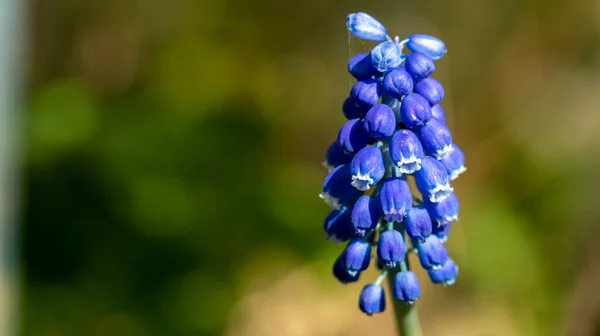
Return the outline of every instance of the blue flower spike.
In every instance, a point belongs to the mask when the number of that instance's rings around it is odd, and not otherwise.
[[[371,61],[374,68],[381,73],[385,73],[396,68],[400,67],[400,66],[404,60],[402,57],[402,53],[398,44],[391,41],[381,43],[371,50]]]
[[[379,238],[377,250],[377,254],[380,260],[389,268],[394,268],[398,265],[405,259],[406,251],[404,240],[402,234],[398,231],[393,229],[382,232]]]
[[[429,57],[433,60],[439,60],[447,51],[444,42],[438,38],[429,35],[421,34],[412,34],[409,38],[407,45],[408,49],[413,53],[418,52],[423,54]]]
[[[386,303],[384,290],[382,286],[377,284],[367,284],[363,289],[360,295],[359,300],[359,307],[361,311],[370,316],[374,314],[381,313],[385,310]]]
[[[419,132],[421,143],[426,154],[439,159],[451,152],[453,148],[452,143],[452,134],[446,125],[440,122],[435,119],[431,119],[426,125],[421,128]]]
[[[354,157],[351,163],[351,185],[361,191],[366,191],[379,182],[383,177],[385,173],[385,165],[383,155],[380,149],[374,146],[367,146],[359,151]]]
[[[364,128],[371,138],[375,140],[382,140],[389,137],[394,133],[396,126],[396,119],[392,108],[384,104],[378,104],[371,108],[367,113],[363,121]]]
[[[356,202],[352,210],[351,216],[351,220],[353,231],[357,236],[362,237],[376,227],[380,217],[380,210],[378,200],[366,195],[362,195]]]
[[[466,171],[464,153],[453,141],[452,134],[446,122],[446,114],[440,103],[444,99],[445,91],[441,83],[432,77],[436,69],[435,61],[440,60],[446,52],[444,42],[434,36],[415,34],[405,39],[390,37],[382,24],[370,15],[361,12],[348,15],[346,22],[350,35],[377,43],[369,52],[353,55],[347,65],[347,70],[356,81],[342,105],[342,111],[347,120],[338,132],[337,140],[328,147],[323,164],[330,172],[325,178],[320,196],[332,208],[323,223],[326,239],[338,244],[345,241],[345,246],[333,264],[332,273],[339,282],[346,284],[357,282],[365,270],[370,267],[372,252],[376,252],[374,265],[380,272],[379,276],[363,288],[359,296],[359,309],[368,316],[385,311],[386,300],[382,282],[388,280],[394,299],[410,305],[421,297],[421,287],[413,268],[420,264],[433,284],[452,285],[458,274],[456,263],[449,256],[444,244],[448,239],[451,227],[457,221],[460,205],[450,182]],[[400,319],[402,331],[407,325],[419,323],[407,314]],[[409,263],[410,253],[417,254],[420,263]],[[411,178],[416,186],[415,192],[410,191]],[[414,307],[404,310],[410,313]]]
[[[393,287],[394,296],[396,299],[404,302],[409,305],[412,305],[415,301],[419,299],[421,294],[421,289],[417,278],[415,274],[411,271],[403,271],[396,274],[394,281],[394,289]]]
[[[384,181],[379,192],[379,197],[380,207],[384,215],[384,219],[388,222],[401,222],[412,207],[412,197],[409,186],[404,179],[396,177],[391,177]]]
[[[367,40],[379,42],[385,40],[387,36],[387,31],[385,27],[377,20],[371,16],[367,14],[362,12],[354,13],[348,15],[346,19],[346,25],[348,30],[352,36],[362,39]]]
[[[432,221],[427,210],[422,206],[415,206],[410,209],[407,214],[405,221],[406,231],[409,237],[414,240],[420,243],[424,243],[427,238],[432,234],[433,228]]]
[[[450,180],[446,170],[443,165],[433,158],[431,157],[424,157],[421,162],[422,168],[414,174],[417,187],[421,192],[426,201],[433,203],[437,203],[445,199],[452,193],[453,189],[450,185]]]
[[[400,174],[412,174],[421,169],[421,160],[424,156],[423,146],[417,137],[411,130],[402,129],[395,132],[390,140],[389,149],[390,158],[399,170]]]

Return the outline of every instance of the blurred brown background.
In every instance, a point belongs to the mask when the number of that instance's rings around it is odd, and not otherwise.
[[[374,271],[363,276],[361,284],[341,286],[330,274],[331,264],[342,247],[325,241],[321,223],[329,208],[317,197],[326,172],[319,163],[344,120],[340,107],[353,82],[345,69],[350,55],[373,46],[347,37],[345,15],[364,10],[382,21],[392,35],[431,34],[444,39],[449,52],[437,65],[436,77],[446,86],[444,105],[455,141],[466,151],[468,171],[454,184],[462,204],[461,220],[453,229],[448,248],[462,271],[455,287],[433,287],[420,271],[424,292],[418,304],[425,336],[600,335],[600,253],[599,236],[600,122],[600,1],[489,0],[422,1],[126,0],[90,1],[62,0],[33,0],[28,7],[29,52],[21,222],[22,235],[21,334],[36,336],[91,335],[197,335],[256,336],[395,335],[391,312],[369,318],[359,312],[356,301],[362,284],[377,277]]]

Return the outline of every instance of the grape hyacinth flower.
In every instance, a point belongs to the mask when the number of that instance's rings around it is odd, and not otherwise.
[[[337,141],[328,147],[323,165],[330,170],[324,181],[320,196],[333,208],[323,223],[327,240],[348,243],[333,264],[333,276],[344,284],[358,282],[361,273],[369,268],[374,246],[377,268],[382,272],[375,280],[365,286],[359,296],[359,309],[368,315],[383,313],[386,305],[382,282],[387,279],[393,292],[394,304],[399,328],[403,336],[416,336],[421,334],[413,303],[421,296],[421,285],[410,264],[409,254],[417,254],[420,266],[426,270],[432,284],[452,285],[458,275],[458,266],[449,256],[444,244],[449,238],[451,223],[458,221],[459,201],[450,182],[466,170],[464,153],[453,141],[441,103],[445,93],[442,84],[432,77],[436,69],[436,63],[447,51],[444,42],[435,37],[419,34],[410,35],[407,39],[391,38],[382,24],[366,13],[348,14],[346,25],[351,36],[377,43],[370,52],[354,55],[348,63],[348,72],[357,81],[342,105],[342,112],[348,120],[339,130]],[[417,190],[412,194],[409,186],[413,181]]]

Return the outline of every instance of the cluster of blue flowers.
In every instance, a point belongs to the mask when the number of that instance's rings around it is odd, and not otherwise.
[[[424,35],[411,35],[407,40],[391,39],[382,23],[364,13],[355,13],[347,16],[347,28],[352,35],[362,39],[379,42],[370,52],[355,55],[348,63],[349,73],[357,80],[342,108],[348,121],[341,127],[337,138],[328,149],[324,164],[330,171],[324,181],[321,196],[333,209],[323,223],[327,239],[337,243],[348,242],[333,266],[333,274],[342,284],[357,282],[361,273],[370,266],[372,245],[377,247],[377,266],[383,271],[375,282],[364,287],[360,295],[359,308],[368,315],[382,312],[385,308],[385,296],[381,283],[388,275],[393,277],[393,293],[395,298],[410,305],[419,298],[421,290],[417,277],[409,268],[407,253],[417,253],[422,267],[426,269],[432,282],[436,284],[452,285],[458,274],[458,267],[448,255],[445,245],[452,223],[458,220],[459,204],[450,182],[465,171],[463,153],[452,141],[451,133],[446,125],[444,111],[439,103],[444,97],[444,87],[431,76],[435,69],[434,61],[439,59],[447,52],[444,43],[435,37]],[[407,182],[411,175],[422,197],[413,196]],[[410,50],[410,54],[403,54],[404,45]]]

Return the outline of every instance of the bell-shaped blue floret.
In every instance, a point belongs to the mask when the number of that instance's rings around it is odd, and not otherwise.
[[[452,151],[452,134],[446,125],[440,122],[435,119],[431,119],[427,124],[420,129],[419,134],[422,145],[425,153],[438,159],[442,158],[446,154]]]
[[[411,271],[404,271],[396,274],[394,281],[394,285],[393,289],[394,293],[394,297],[398,300],[402,301],[410,305],[415,301],[420,298],[421,292],[420,286],[417,278],[415,274]]]
[[[368,190],[382,179],[385,173],[385,165],[383,155],[378,147],[368,146],[359,151],[354,157],[350,164],[351,168],[351,172],[352,186],[359,190],[364,191]]]
[[[350,97],[356,104],[360,109],[368,109],[376,105],[381,97],[382,93],[381,86],[376,80],[370,79],[363,79],[365,80],[358,81],[353,87],[350,92]]]
[[[354,236],[354,231],[351,223],[351,219],[350,210],[346,207],[339,210],[333,210],[326,218],[324,222],[324,229],[326,233],[326,238],[334,243],[338,243],[342,242],[347,241]]]
[[[432,233],[433,228],[431,219],[429,215],[427,210],[422,206],[415,206],[409,210],[405,219],[405,223],[406,231],[409,237],[414,240],[418,242],[424,242]]]
[[[458,216],[460,205],[455,193],[450,192],[447,197],[437,203],[433,203],[427,200],[426,199],[424,203],[433,221],[440,225],[444,225],[453,222],[458,221]]]
[[[448,223],[449,224],[441,225],[434,225],[433,227],[432,234],[436,235],[440,240],[444,244],[448,239],[450,232],[452,224]]]
[[[386,304],[385,299],[384,289],[381,285],[373,284],[368,284],[362,289],[359,299],[359,307],[361,311],[370,316],[370,315],[383,312]]]
[[[436,269],[432,269],[428,270],[428,274],[431,280],[435,284],[442,284],[448,286],[453,285],[458,274],[458,267],[452,259],[448,258],[444,264],[440,268]]]
[[[401,233],[395,230],[388,230],[383,232],[382,232],[379,238],[377,250],[378,258],[383,261],[386,266],[390,268],[394,268],[405,259],[406,251],[404,240]]]
[[[342,149],[347,153],[354,153],[365,147],[368,143],[369,139],[369,136],[364,127],[360,119],[350,119],[343,125],[338,133],[338,141]]]
[[[441,83],[434,78],[428,77],[415,84],[414,88],[414,92],[420,95],[427,100],[430,105],[433,106],[439,103],[443,99],[444,95],[444,89]]]
[[[354,13],[348,15],[346,19],[346,24],[347,28],[351,35],[361,39],[373,41],[382,41],[386,39],[387,33],[386,28],[377,20],[371,16],[367,14],[362,12]]]
[[[326,158],[324,162],[323,161],[323,166],[330,170],[340,165],[350,163],[353,156],[345,152],[341,147],[338,141],[334,141],[329,147],[326,153]]]
[[[441,105],[439,104],[435,104],[437,105],[432,106],[431,110],[432,114],[432,118],[437,120],[440,122],[445,124],[446,122],[445,112]]]
[[[367,269],[370,263],[371,250],[371,246],[369,242],[361,238],[357,238],[350,241],[347,245],[344,251],[344,261],[346,268],[348,272],[351,276],[355,276],[358,272],[363,271]]]
[[[452,145],[453,150],[443,155],[439,160],[446,169],[451,180],[457,179],[459,175],[466,171],[466,168],[464,164],[464,159],[465,161],[464,155],[461,149],[457,145]]]
[[[324,181],[322,191],[319,196],[329,205],[333,208],[338,210],[347,205],[351,206],[362,193],[352,186],[351,181],[351,174],[350,165],[344,164],[333,169],[327,176]]]
[[[405,67],[406,71],[410,74],[414,82],[416,83],[426,78],[432,74],[435,70],[435,66],[433,60],[429,57],[424,54],[416,52],[409,55],[406,60]]]
[[[447,50],[443,41],[435,37],[429,35],[421,34],[412,34],[409,38],[407,45],[408,49],[413,52],[419,52],[424,54],[429,57],[434,61],[440,59],[447,51]]]
[[[423,243],[418,243],[417,246],[418,254],[420,262],[423,268],[428,269],[438,269],[445,263],[448,258],[448,254],[446,249],[438,237],[434,235],[430,235]]]
[[[396,126],[396,119],[392,108],[384,104],[378,104],[371,108],[367,113],[363,121],[364,128],[371,138],[378,140],[385,139],[393,134]]]
[[[376,69],[372,66],[370,54],[364,53],[359,53],[351,58],[348,64],[348,70],[351,75],[358,80],[370,78],[376,73]]]
[[[424,126],[432,117],[431,107],[427,100],[418,94],[413,93],[404,97],[401,103],[400,110],[400,114],[403,122],[409,129],[417,130]]]
[[[404,179],[396,177],[391,177],[384,181],[379,192],[379,200],[381,209],[384,215],[384,219],[388,222],[401,222],[404,218],[409,210],[412,206],[412,196],[408,184]]]
[[[398,168],[400,173],[405,174],[411,174],[420,169],[421,169],[421,160],[424,155],[424,152],[421,143],[415,134],[411,130],[402,129],[394,133],[390,141],[389,150],[390,157],[392,161]]]
[[[452,193],[453,189],[450,185],[449,177],[443,165],[433,158],[429,157],[424,157],[421,161],[421,169],[414,174],[417,187],[421,192],[425,201],[428,201],[432,203],[437,203],[445,199]]]
[[[352,232],[361,237],[372,230],[376,227],[380,217],[380,208],[377,199],[363,194],[355,203],[351,213]]]
[[[413,80],[408,72],[402,68],[398,68],[391,71],[387,73],[383,79],[383,92],[388,95],[395,98],[399,99],[408,94],[412,93],[413,87]]]

